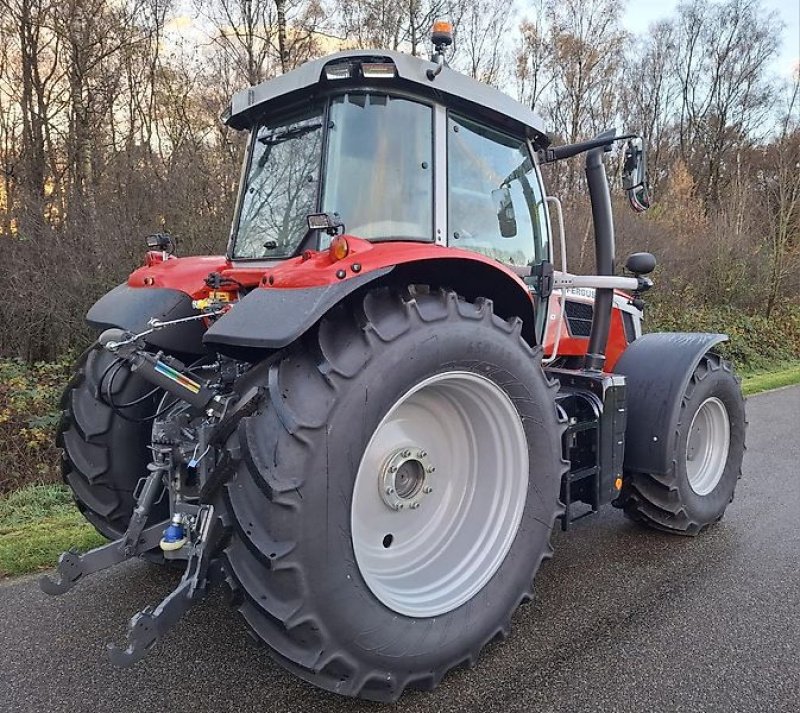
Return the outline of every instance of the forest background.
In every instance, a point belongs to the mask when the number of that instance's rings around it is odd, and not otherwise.
[[[723,331],[732,337],[725,351],[743,373],[780,369],[800,379],[800,89],[797,71],[775,71],[782,46],[794,31],[762,0],[688,0],[638,35],[625,29],[623,3],[611,0],[233,0],[0,0],[0,283],[4,297],[0,325],[0,492],[58,478],[52,433],[59,416],[58,395],[69,377],[71,362],[93,339],[83,319],[90,304],[142,262],[145,234],[166,230],[176,237],[180,255],[225,251],[246,137],[225,127],[218,119],[234,91],[285,72],[306,61],[342,48],[384,47],[427,56],[432,20],[446,16],[454,22],[456,41],[449,60],[454,68],[503,90],[542,114],[556,144],[582,140],[612,126],[641,132],[647,142],[654,206],[644,217],[631,214],[621,197],[615,204],[618,256],[639,249],[655,253],[659,261],[646,313],[648,329]],[[591,271],[593,263],[590,215],[580,163],[544,169],[549,190],[564,201],[571,271]],[[611,157],[611,182],[619,183],[619,161]]]

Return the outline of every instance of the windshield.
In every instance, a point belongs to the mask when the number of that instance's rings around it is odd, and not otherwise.
[[[433,171],[432,108],[414,101],[382,95],[353,93],[331,99],[326,175],[323,196],[323,211],[339,213],[346,226],[347,233],[373,241],[394,239],[433,241]]]
[[[251,159],[245,185],[233,253],[233,258],[283,258],[293,255],[306,232],[306,215],[315,212],[318,192],[322,137],[322,114],[320,110],[288,121],[260,126],[254,140]]]

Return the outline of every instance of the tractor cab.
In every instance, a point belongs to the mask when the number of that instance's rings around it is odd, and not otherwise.
[[[476,252],[515,268],[539,265],[549,256],[549,219],[535,153],[549,144],[540,118],[499,91],[431,62],[394,52],[349,51],[312,62],[287,75],[235,95],[226,121],[231,127],[250,129],[250,143],[229,248],[232,261],[283,260],[309,249],[325,249],[331,239],[326,231],[308,228],[307,216],[319,213],[333,214],[346,233],[372,242],[401,241],[444,245]]]

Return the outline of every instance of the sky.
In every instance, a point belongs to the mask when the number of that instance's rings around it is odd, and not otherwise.
[[[761,4],[766,10],[775,12],[784,24],[783,28],[776,27],[776,31],[781,33],[781,43],[778,55],[773,63],[776,74],[787,79],[791,78],[793,72],[800,64],[800,0],[761,0]],[[623,24],[630,32],[638,34],[646,32],[650,24],[660,19],[672,16],[680,0],[627,0],[626,9],[623,15]],[[173,29],[178,31],[184,37],[193,30],[200,37],[200,24],[196,17],[196,13],[190,0],[178,0],[179,17],[172,21]],[[524,9],[524,0],[519,5],[520,9]]]
[[[789,78],[800,63],[800,0],[762,0],[762,6],[769,11],[775,11],[785,25],[781,33],[782,40],[778,55],[773,64],[776,72],[783,77]],[[637,34],[645,32],[652,22],[670,16],[674,13],[679,0],[629,0],[623,19],[624,26],[630,31]]]

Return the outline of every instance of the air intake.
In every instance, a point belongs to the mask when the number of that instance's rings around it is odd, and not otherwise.
[[[591,328],[594,310],[591,304],[567,299],[565,306],[566,316],[570,334],[574,337],[588,338],[591,332]]]

